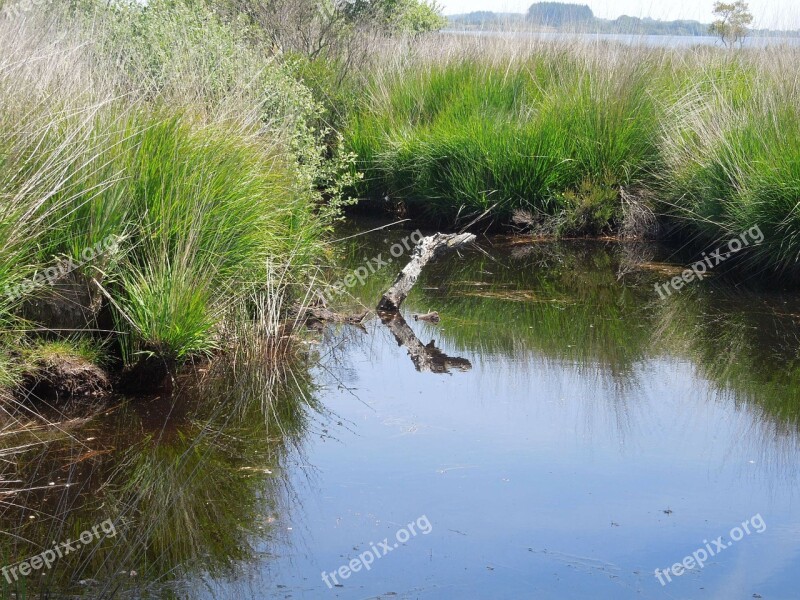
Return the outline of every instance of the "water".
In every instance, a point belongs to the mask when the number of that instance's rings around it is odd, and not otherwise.
[[[577,41],[585,43],[611,42],[634,46],[685,48],[697,46],[723,46],[719,38],[714,36],[658,35],[624,34],[545,32],[490,31],[475,31],[443,30],[442,34],[485,37],[519,38],[537,40],[545,42],[570,42]],[[744,40],[743,46],[749,48],[761,48],[800,45],[800,37],[790,35],[782,36],[750,36]]]
[[[203,598],[590,598],[594,599],[797,598],[800,587],[798,495],[800,388],[798,381],[799,295],[753,291],[719,278],[695,284],[662,301],[653,287],[680,269],[664,248],[599,242],[521,243],[505,238],[481,239],[479,246],[441,260],[426,271],[404,307],[406,323],[425,346],[399,345],[394,329],[374,317],[360,327],[340,326],[305,341],[316,367],[275,371],[265,380],[259,371],[237,370],[235,382],[204,388],[197,398],[139,400],[79,427],[74,437],[110,452],[63,469],[76,452],[74,440],[58,442],[26,469],[44,482],[71,475],[76,491],[54,490],[41,506],[67,505],[69,510],[41,510],[36,520],[60,513],[67,527],[25,525],[27,538],[48,539],[122,514],[118,542],[106,540],[59,579],[55,568],[51,587],[94,597],[112,577],[124,595]],[[387,261],[393,243],[410,232],[381,231],[339,243],[342,275],[378,256]],[[352,308],[375,304],[404,257],[350,288]],[[654,574],[709,546],[721,535],[724,550],[662,586]],[[280,430],[261,417],[267,391],[277,402]],[[17,531],[27,515],[7,510],[5,530]],[[439,324],[415,321],[412,313],[439,311]],[[344,578],[339,569],[354,560],[371,563]],[[728,546],[734,528],[746,522],[750,533]],[[91,575],[98,583],[66,584]]]

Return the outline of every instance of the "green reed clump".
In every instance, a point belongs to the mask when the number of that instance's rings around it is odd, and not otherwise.
[[[459,215],[479,213],[489,209],[500,222],[507,222],[516,209],[558,218],[568,225],[582,220],[573,213],[608,190],[637,184],[657,163],[658,102],[649,87],[654,67],[651,60],[632,62],[598,52],[576,53],[564,48],[552,47],[524,56],[513,56],[500,60],[469,54],[451,59],[414,61],[378,72],[371,83],[370,92],[345,132],[348,145],[360,157],[359,167],[367,174],[360,193],[367,195],[387,195],[403,199],[427,215],[451,222]],[[618,216],[617,201],[610,216],[603,207],[601,227],[606,227]],[[594,215],[589,229],[597,228]]]
[[[235,33],[192,4],[155,1],[144,8],[136,4],[97,9],[89,31],[82,16],[33,12],[24,19],[0,22],[0,233],[3,237],[0,291],[36,277],[60,262],[74,260],[76,268],[70,278],[92,289],[95,315],[103,305],[113,317],[119,349],[126,364],[153,355],[172,361],[210,353],[224,341],[225,321],[233,307],[265,289],[275,267],[291,273],[286,285],[303,280],[321,251],[320,239],[341,201],[338,173],[344,163],[327,152],[323,134],[314,127],[321,110],[307,89],[278,64],[266,60]],[[58,293],[47,285],[24,289],[22,297],[0,296],[0,317],[10,324],[32,299],[58,303]],[[192,49],[188,58],[154,44],[160,33],[169,33]],[[84,251],[100,244],[103,252],[86,255]],[[331,202],[321,209],[323,190]],[[281,301],[269,305],[280,313]]]
[[[661,227],[706,249],[758,225],[766,236],[765,242],[737,257],[767,272],[796,273],[800,250],[800,228],[796,208],[800,179],[800,84],[787,74],[796,72],[800,51],[783,47],[727,52],[717,48],[658,49],[610,44],[469,40],[452,37],[414,44],[404,52],[389,44],[365,82],[368,92],[348,122],[345,137],[366,176],[358,190],[360,195],[398,200],[422,217],[451,226],[485,212],[500,226],[515,220],[556,235],[599,234],[620,229],[630,236],[629,215],[655,210],[660,220],[679,227]]]
[[[697,72],[692,87],[676,101],[672,117],[666,122],[662,150],[668,168],[657,183],[666,205],[662,212],[678,219],[686,233],[697,237],[709,245],[726,241],[757,225],[765,235],[763,243],[750,249],[743,255],[754,269],[796,275],[800,249],[800,216],[797,212],[797,201],[800,196],[800,86],[785,74],[796,68],[797,52],[788,49],[730,58],[716,68]]]
[[[130,149],[123,166],[129,177],[121,185],[125,186],[124,230],[119,232],[124,256],[111,274],[108,289],[118,311],[118,327],[129,332],[125,349],[131,356],[142,351],[175,358],[212,351],[216,344],[214,330],[229,306],[236,303],[267,282],[269,261],[278,257],[297,262],[298,269],[309,262],[315,251],[314,245],[321,226],[312,213],[311,194],[302,195],[288,183],[294,173],[274,144],[257,136],[219,126],[196,126],[177,116],[165,117],[146,113],[137,117],[136,133],[126,139]],[[102,197],[91,200],[102,204]]]

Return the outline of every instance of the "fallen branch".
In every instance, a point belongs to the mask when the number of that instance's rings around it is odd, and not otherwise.
[[[447,253],[475,240],[475,235],[466,233],[462,234],[444,234],[439,233],[423,238],[415,247],[410,261],[397,276],[394,283],[382,297],[378,305],[378,311],[385,312],[398,312],[401,305],[408,295],[418,279],[424,266],[429,262]]]
[[[304,320],[309,328],[316,329],[321,329],[327,323],[344,323],[354,325],[360,325],[369,313],[366,311],[356,314],[344,315],[330,310],[324,307],[306,307],[301,311],[300,320]]]

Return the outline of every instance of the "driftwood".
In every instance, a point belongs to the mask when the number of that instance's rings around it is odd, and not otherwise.
[[[390,313],[384,312],[381,316],[382,323],[387,326],[395,338],[399,346],[405,347],[417,371],[424,372],[441,373],[439,374],[449,373],[451,369],[462,371],[468,371],[473,367],[468,359],[456,357],[451,357],[445,354],[439,349],[435,347],[435,340],[426,345],[419,340],[411,328],[399,313]]]
[[[474,234],[437,234],[421,239],[415,247],[409,262],[398,275],[393,284],[382,297],[377,307],[383,324],[387,326],[400,346],[405,347],[417,371],[437,373],[449,373],[451,369],[468,372],[472,367],[470,361],[463,358],[448,356],[435,346],[435,340],[425,345],[421,342],[399,312],[400,306],[409,294],[427,263],[449,252],[475,240]],[[439,322],[439,314],[435,312],[414,316],[415,320]]]
[[[424,314],[414,314],[413,317],[415,321],[426,321],[436,323],[440,322],[440,317],[438,311],[434,311]]]
[[[474,240],[476,235],[470,234],[444,234],[439,233],[423,238],[415,247],[410,261],[398,275],[393,284],[381,299],[377,307],[379,312],[397,312],[415,284],[424,266],[429,262]]]
[[[368,315],[368,310],[357,314],[347,315],[343,315],[321,306],[312,306],[304,308],[301,312],[300,320],[305,321],[308,327],[314,329],[321,329],[327,323],[343,323],[355,325],[360,325]]]

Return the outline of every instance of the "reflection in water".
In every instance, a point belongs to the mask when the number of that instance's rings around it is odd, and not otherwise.
[[[2,550],[3,564],[13,564],[39,553],[54,541],[66,541],[106,519],[112,519],[118,533],[114,539],[106,539],[57,560],[53,567],[10,585],[6,580],[4,593],[82,593],[92,597],[112,597],[129,590],[161,597],[193,597],[187,576],[226,577],[270,547],[286,543],[283,524],[293,494],[286,481],[284,463],[288,451],[300,452],[308,424],[309,408],[314,409],[313,386],[307,369],[296,357],[253,337],[212,364],[200,365],[182,376],[173,396],[124,401],[48,443],[39,444],[16,456],[18,491],[4,497]]]
[[[682,353],[690,358],[700,374],[716,383],[719,390],[733,392],[737,403],[746,404],[772,420],[775,427],[782,432],[796,431],[800,421],[800,364],[798,360],[800,311],[796,296],[756,293],[739,290],[734,294],[724,286],[718,286],[706,293],[695,291],[675,297],[663,310],[658,332],[662,345],[676,354]]]
[[[636,379],[636,366],[659,356],[685,357],[697,367],[699,374],[714,382],[720,391],[734,390],[738,400],[770,414],[781,427],[797,428],[800,423],[800,382],[798,370],[800,299],[796,294],[750,292],[723,282],[692,286],[662,302],[653,291],[653,284],[664,279],[658,270],[630,271],[631,251],[628,245],[582,242],[510,245],[487,254],[475,252],[449,264],[431,266],[416,301],[423,306],[435,306],[448,326],[438,331],[448,343],[483,356],[500,354],[515,359],[518,367],[525,368],[525,355],[546,362],[558,361],[611,378],[620,390],[641,388],[644,383]]]
[[[796,294],[756,292],[721,280],[690,286],[662,302],[653,287],[682,268],[662,261],[667,251],[653,244],[596,242],[526,242],[514,239],[482,239],[480,249],[461,251],[461,256],[428,265],[410,298],[409,312],[437,309],[442,319],[441,325],[419,324],[419,337],[435,338],[459,354],[471,353],[473,361],[504,371],[493,387],[501,394],[503,387],[520,385],[526,371],[537,368],[557,369],[610,390],[610,415],[621,434],[631,427],[630,398],[646,396],[653,360],[690,361],[697,375],[713,387],[706,395],[733,399],[737,406],[748,407],[755,426],[761,424],[769,431],[765,443],[775,444],[778,439],[795,440],[800,420],[800,382],[798,368],[800,300]],[[394,241],[384,231],[349,240],[342,248],[342,261],[345,271]],[[390,268],[357,290],[355,301],[362,306],[374,303],[394,274]],[[403,335],[393,332],[399,344],[408,333],[405,326]]]
[[[381,321],[391,332],[398,344],[406,348],[417,371],[445,374],[454,369],[461,371],[469,371],[472,366],[468,359],[448,356],[435,347],[435,340],[430,341],[427,345],[422,343],[402,316],[396,313],[387,313],[381,316]]]
[[[419,339],[435,338],[443,353],[466,357],[473,369],[447,378],[413,377],[401,363],[392,335],[373,320],[360,346],[349,345],[336,360],[363,409],[332,387],[322,397],[356,423],[358,434],[340,449],[309,449],[309,456],[328,476],[314,492],[333,499],[334,508],[306,516],[318,541],[346,537],[339,550],[380,537],[385,531],[358,520],[358,511],[371,510],[378,516],[395,515],[411,508],[426,511],[440,529],[463,532],[435,540],[428,563],[399,564],[347,587],[340,597],[359,598],[391,591],[410,598],[495,597],[623,598],[725,597],[733,579],[746,596],[789,598],[800,582],[792,564],[798,552],[793,506],[798,449],[798,412],[796,368],[797,295],[746,291],[721,279],[690,287],[662,302],[653,286],[681,267],[664,262],[665,252],[656,246],[596,242],[530,243],[485,238],[480,249],[429,266],[407,302],[408,312],[439,311],[441,324],[411,323]],[[691,574],[663,591],[652,576],[653,568],[679,560],[705,537],[718,535],[756,512],[769,515],[771,534],[720,559],[711,570]],[[343,251],[345,268],[381,250],[387,241],[355,237]],[[371,305],[394,275],[390,270],[356,290],[358,304]],[[344,499],[335,482],[343,478],[364,502]],[[304,589],[291,569],[283,574],[295,594]],[[350,478],[342,466],[357,461],[364,478]],[[350,522],[345,532],[326,525],[333,517]],[[317,565],[301,561],[296,572],[311,573]],[[609,566],[577,575],[587,563]],[[325,347],[338,347],[335,335]]]
[[[797,295],[758,292],[710,278],[662,301],[653,288],[674,269],[659,246],[588,242],[526,242],[497,238],[428,266],[407,302],[409,312],[439,311],[441,323],[406,322],[402,316],[370,320],[363,329],[341,325],[307,341],[315,361],[278,356],[267,343],[245,343],[227,350],[224,360],[195,367],[171,397],[123,401],[90,419],[51,418],[58,427],[32,421],[25,435],[5,438],[2,468],[2,552],[6,564],[25,558],[112,517],[120,534],[86,548],[25,583],[28,588],[89,596],[366,598],[389,593],[402,598],[623,598],[722,597],[731,587],[768,598],[790,598],[797,587],[794,510],[800,420],[799,303]],[[712,566],[661,589],[650,573],[685,556],[706,536],[715,536],[758,511],[770,526],[763,536],[742,543]],[[433,531],[332,592],[319,578],[422,513],[430,517]],[[380,231],[339,245],[341,269],[347,272],[407,233]],[[396,274],[387,268],[354,290],[353,304],[372,307]]]

